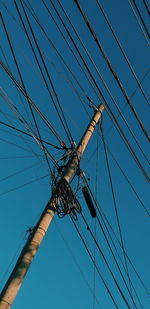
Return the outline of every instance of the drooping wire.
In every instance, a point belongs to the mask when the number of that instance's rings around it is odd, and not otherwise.
[[[3,196],[7,194],[15,191],[22,188],[32,184],[33,183],[38,182],[36,181],[42,180],[48,177],[50,177],[49,173],[47,174],[37,178],[35,178],[31,180],[30,181],[23,184],[15,187],[6,191],[0,193],[0,196]]]
[[[133,2],[134,6],[135,7],[141,21],[145,31],[149,39],[150,39],[150,34],[145,23],[143,18],[137,5],[135,0],[130,0]]]
[[[131,109],[133,114],[137,121],[140,127],[148,141],[150,142],[150,139],[148,134],[140,119],[139,118],[137,113],[130,101],[126,92],[124,88],[117,75],[117,74],[111,64],[102,47],[102,46],[99,41],[87,17],[81,8],[77,0],[74,0],[75,3],[89,30],[97,45],[107,64],[117,83],[127,103]]]
[[[116,308],[119,309],[119,308],[114,298],[114,297],[111,292],[102,276],[96,263],[93,258],[91,253],[88,248],[88,247],[81,234],[78,228],[76,223],[75,223],[73,219],[71,219],[74,226],[84,246],[92,262],[96,269],[98,274],[102,281],[111,299]]]
[[[112,271],[109,264],[108,263],[108,262],[105,257],[103,252],[93,234],[93,233],[90,228],[82,212],[81,215],[85,224],[87,228],[87,230],[88,230],[96,245],[98,250],[100,253],[100,254],[104,261],[109,271],[116,286],[122,298],[129,309],[131,308],[121,288],[119,285],[119,284]]]
[[[95,291],[91,286],[87,280],[87,279],[79,262],[75,256],[72,250],[64,236],[57,223],[55,219],[55,218],[53,219],[55,226],[56,224],[56,229],[62,239],[65,244],[66,247],[74,263],[78,269],[81,275],[89,290],[95,299],[95,301],[97,305],[100,309],[102,309],[102,306],[101,306],[99,301],[95,293]]]
[[[116,128],[117,127],[119,129],[118,133],[119,133],[126,145],[131,154],[138,165],[141,171],[142,171],[146,178],[149,183],[150,181],[150,180],[147,174],[143,168],[140,162],[132,148],[124,134],[123,131],[120,126],[113,113],[107,103],[103,95],[101,90],[99,88],[96,81],[95,80],[89,69],[89,68],[86,63],[80,52],[70,34],[68,30],[65,25],[64,26],[73,44],[77,51],[85,66],[96,87],[101,96],[103,101],[104,101],[104,106],[105,106],[108,113]],[[52,16],[48,8],[45,4],[45,6],[48,11],[48,13],[50,14],[51,18]],[[77,59],[77,61],[79,65],[83,72],[83,70]],[[97,97],[101,100],[99,96],[96,91]],[[70,47],[67,42],[66,42],[68,46]],[[45,3],[44,1],[42,0],[43,3]],[[60,29],[61,33],[63,32]],[[63,37],[65,36],[62,33]],[[93,87],[94,91],[96,90]],[[64,24],[63,21],[61,22]],[[89,78],[88,81],[90,82]],[[64,40],[66,41],[66,39]],[[76,56],[75,57],[76,59]],[[85,71],[84,72],[85,74]],[[86,76],[87,78],[87,75]]]
[[[14,104],[6,94],[0,86],[1,93],[0,95],[2,96],[5,101],[12,111],[16,117],[21,123],[33,138],[35,140],[42,150],[43,150],[43,145],[40,141],[40,139],[37,139],[36,136],[24,118],[18,110],[16,106]],[[44,146],[46,157],[47,155],[47,161],[49,156],[50,157],[53,163],[54,162],[55,164],[55,160],[50,153],[46,148],[45,146]],[[51,177],[52,175],[52,171],[50,166]]]
[[[104,134],[103,130],[102,121],[103,118],[101,117],[100,129],[101,131],[102,138],[104,150],[106,162],[107,168],[109,179],[112,194],[114,209],[115,209],[115,213],[117,221],[118,228],[121,242],[121,245],[123,252],[124,259],[126,270],[127,275],[129,283],[130,290],[131,294],[133,303],[134,302],[132,293],[131,284],[131,280],[129,274],[128,266],[126,257],[125,252],[125,250],[123,238],[122,234],[120,221],[118,212],[116,199],[114,189],[112,177],[110,169],[110,167],[107,152],[105,144]]]
[[[146,94],[145,94],[140,82],[135,73],[127,56],[120,42],[119,41],[119,40],[109,20],[107,15],[99,1],[100,0],[96,0],[97,3],[99,8],[105,19],[117,43],[117,44],[119,47],[131,71],[137,83],[139,88],[140,88],[141,92],[143,95],[148,105],[149,107],[150,105],[149,100],[147,98]]]
[[[143,2],[147,11],[148,15],[150,15],[150,11],[148,6],[146,2],[146,0],[143,0]]]
[[[0,15],[2,22],[3,27],[8,41],[11,52],[17,69],[19,76],[20,79],[25,93],[26,95],[29,106],[33,119],[35,126],[39,136],[39,139],[42,140],[41,137],[38,127],[35,117],[33,112],[32,107],[29,100],[28,101],[28,96],[27,92],[22,76],[15,54],[9,37],[8,32],[5,25],[1,12]],[[45,147],[42,143],[43,142],[41,142],[44,154],[46,159],[47,164],[50,171],[51,173],[51,168],[49,163],[45,149]]]
[[[18,132],[22,133],[22,134],[27,136],[32,137],[30,134],[22,130],[18,129],[18,128],[8,124],[2,121],[0,121],[0,125],[1,124],[10,128]],[[59,149],[60,150],[64,148],[60,147],[59,147],[53,144],[48,142],[49,141],[42,140],[44,139],[41,140],[37,137],[36,137],[38,141],[39,141],[53,147],[56,149]]]
[[[33,52],[39,68],[43,78],[45,82],[46,87],[51,98],[54,106],[56,110],[60,120],[62,124],[68,138],[70,142],[70,144],[73,140],[70,129],[69,129],[64,113],[60,103],[57,95],[49,73],[45,62],[43,56],[36,38],[34,33],[30,22],[26,12],[23,4],[22,1],[20,1],[22,8],[26,18],[28,24],[34,40],[36,46],[40,56],[42,62],[46,73],[51,86],[53,91],[58,105],[61,112],[63,118],[63,122],[59,111],[52,95],[49,89],[47,82],[43,73],[39,62],[36,55],[31,41],[27,31],[21,15],[18,7],[15,0],[14,1],[15,5],[19,16],[23,25],[23,27],[24,29],[30,45]],[[64,124],[65,123],[65,126]]]
[[[0,59],[0,64],[1,66],[8,76],[23,95],[25,98],[29,100],[32,106],[44,122],[49,129],[50,129],[52,133],[56,138],[62,147],[66,148],[66,146],[64,142],[54,128],[46,117],[39,109],[37,106],[29,96],[28,94],[27,96],[22,87],[13,75],[1,60]]]
[[[64,14],[75,33],[82,46],[91,62],[99,76],[103,84],[111,98],[116,107],[119,112],[119,114],[117,118],[121,115],[121,116],[127,127],[129,131],[132,136],[138,147],[142,153],[147,162],[149,163],[149,162],[146,156],[137,139],[130,128],[128,124],[128,123],[123,115],[121,110],[116,102],[107,85],[98,69],[95,64],[91,56],[86,48],[84,44],[80,38],[75,28],[68,17],[65,11],[58,0],[57,0]],[[66,31],[74,45],[76,48],[76,46],[70,34],[58,12],[53,4],[51,0],[50,0],[56,12],[62,23],[65,28]],[[121,46],[121,45],[116,37],[115,35],[115,37],[127,62],[130,67],[131,71],[133,71],[132,73],[136,78],[136,76],[132,68],[128,59]],[[136,79],[140,88],[140,83],[137,78]],[[78,54],[79,52],[79,50],[77,48]],[[112,31],[114,30],[111,27]],[[78,55],[80,55],[81,58],[81,54]]]
[[[150,43],[148,38],[143,28],[143,26],[142,26],[138,16],[137,15],[134,7],[130,0],[128,0],[130,6],[136,19],[139,26],[148,44],[149,47]]]
[[[111,240],[114,247],[116,251],[118,256],[120,256],[119,255],[118,251],[113,240],[108,228],[108,227],[111,228],[110,229],[115,237],[120,247],[122,248],[120,241],[117,236],[112,226],[106,216],[103,209],[101,208],[92,191],[90,187],[88,182],[83,174],[82,176],[86,185],[87,186],[90,193],[92,197],[95,204],[97,210],[104,225]],[[127,253],[125,251],[126,257],[127,259],[135,273],[141,284],[144,290],[148,296],[149,298],[150,296],[150,292],[146,286],[145,285],[142,279],[138,273],[138,272],[132,262]],[[97,214],[98,223],[100,224],[101,227],[100,221]],[[124,264],[122,262],[122,266],[125,268]],[[119,258],[121,262],[121,258],[119,257]],[[107,224],[109,226],[107,227]]]

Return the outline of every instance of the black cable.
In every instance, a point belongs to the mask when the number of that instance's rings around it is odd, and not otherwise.
[[[87,230],[88,230],[96,245],[100,253],[100,254],[102,257],[110,273],[117,288],[122,298],[126,304],[129,309],[131,309],[131,308],[126,298],[115,277],[106,259],[103,252],[100,247],[91,230],[85,218],[81,212],[81,215],[85,224],[87,228]]]
[[[119,114],[117,118],[121,115],[121,116],[127,127],[134,140],[142,153],[147,162],[149,163],[149,162],[137,139],[134,135],[127,122],[125,118],[122,114],[122,112],[118,106],[109,89],[106,83],[102,77],[102,76],[96,66],[93,60],[85,46],[79,36],[76,30],[71,22],[62,6],[59,1],[60,0],[57,0],[60,6],[63,11],[63,12],[69,23],[73,29],[82,46],[91,62],[93,65],[101,80],[103,84],[111,98],[116,107],[119,112]],[[132,72],[132,73],[136,79],[138,83],[139,88],[140,87],[140,83],[136,77],[136,76],[125,53],[122,48],[116,36],[115,37],[127,62]],[[70,38],[71,38],[70,34],[62,20],[62,18],[61,21]],[[61,18],[57,10],[56,10],[56,7],[55,10],[57,13],[58,17]],[[111,30],[113,31],[112,27]],[[49,1],[53,2],[51,0]],[[113,33],[115,36],[114,32]],[[111,25],[110,26],[111,28]]]
[[[13,56],[14,61],[19,75],[23,88],[26,95],[29,106],[33,119],[35,126],[39,136],[39,139],[42,140],[41,137],[38,127],[35,117],[33,112],[32,107],[29,100],[28,101],[28,96],[27,92],[22,76],[15,54],[9,37],[8,32],[5,25],[1,12],[0,15],[2,22],[5,33],[8,41],[11,52]],[[49,163],[45,149],[45,147],[42,143],[41,141],[43,151],[46,159],[46,161],[50,171],[51,173],[51,168]]]
[[[147,11],[148,15],[150,15],[150,11],[148,6],[146,2],[146,0],[143,0],[143,2]]]
[[[133,69],[125,52],[123,49],[123,48],[116,34],[115,33],[113,28],[108,18],[108,17],[105,12],[98,0],[96,0],[97,3],[99,8],[105,19],[117,43],[117,44],[119,47],[123,55],[125,60],[129,67],[137,83],[139,88],[140,88],[141,92],[143,95],[149,107],[150,105],[149,100],[147,98],[146,94],[144,92],[143,88],[141,86],[140,82],[137,77]]]
[[[132,105],[125,90],[122,85],[115,71],[112,66],[103,49],[96,35],[96,34],[92,28],[89,21],[87,17],[81,8],[77,0],[74,0],[75,3],[85,22],[89,30],[97,45],[107,64],[117,83],[127,103],[130,107],[136,119],[139,124],[139,125],[148,141],[150,141],[150,139],[147,132],[138,116],[136,111]]]
[[[143,18],[137,5],[135,1],[136,0],[132,0],[133,3],[139,16],[143,26],[148,37],[149,38],[150,38],[150,34],[145,23]]]
[[[148,105],[149,107],[150,105],[145,93],[144,92],[138,79],[130,63],[128,58],[123,49],[110,23],[107,16],[102,7],[99,3],[98,0],[96,0],[99,7],[105,19],[106,20],[109,27],[110,28],[113,35],[114,36],[117,43],[127,63],[134,77],[135,78],[138,85]],[[64,9],[59,0],[57,0],[65,16],[75,33],[81,44],[88,55],[88,56],[94,65],[93,61],[90,56],[86,49],[86,48],[83,43],[79,36],[79,35],[76,30],[68,16]],[[95,65],[94,66],[95,68]]]
[[[69,141],[70,141],[70,144],[73,140],[73,138],[72,136],[66,120],[63,110],[60,103],[57,95],[49,73],[47,67],[40,49],[36,38],[32,28],[28,17],[26,12],[22,1],[20,1],[21,5],[25,15],[27,21],[31,32],[35,43],[42,61],[43,65],[47,75],[49,81],[53,91],[59,107],[64,121],[64,124],[61,118],[60,114],[56,105],[54,99],[52,101],[57,112],[60,120],[63,126]],[[33,47],[33,46],[29,37],[29,35],[27,35],[27,33],[24,22],[18,9],[17,10],[24,28],[26,34],[28,38],[31,48]],[[48,87],[46,80],[44,76],[44,79],[45,83]],[[52,94],[50,94],[50,96],[52,99]],[[14,0],[14,1],[16,5],[16,1]],[[38,65],[39,67],[39,63],[38,61]],[[35,57],[35,52],[34,55]],[[37,56],[36,59],[37,61]],[[65,122],[65,127],[64,125]],[[50,91],[48,92],[50,93]],[[32,50],[33,52],[33,49]]]
[[[96,217],[101,230],[104,236],[108,246],[110,250],[114,260],[116,264],[120,274],[125,284],[130,296],[132,300],[134,305],[135,305],[135,304],[132,293],[131,293],[130,289],[129,289],[122,272],[118,262],[112,249],[109,241],[102,225],[98,216]],[[105,220],[104,222],[102,215],[101,217],[101,213],[100,216],[104,224],[111,241],[115,249],[120,261],[121,261],[121,263],[125,271],[126,272],[127,272],[126,267],[125,267],[123,262],[119,254],[114,242],[106,225],[105,224]],[[133,289],[138,300],[141,307],[142,308],[144,309],[141,302],[133,285],[131,281],[131,286]]]
[[[26,92],[25,94],[24,90],[17,80],[15,78],[13,75],[1,60],[0,61],[0,65],[9,77],[13,82],[17,88],[22,93],[25,98],[29,100],[32,106],[36,111],[41,118],[49,129],[50,129],[53,134],[59,142],[62,147],[66,148],[66,146],[64,142],[59,135],[55,130],[51,124],[47,119],[42,113],[33,101],[29,96],[30,95],[26,95]]]
[[[83,244],[92,262],[96,269],[98,274],[102,281],[106,289],[114,304],[117,309],[119,309],[119,308],[110,290],[106,284],[106,283],[103,278],[99,270],[97,265],[92,256],[83,238],[76,224],[72,218],[71,219],[73,224]]]
[[[0,120],[0,124],[1,124],[8,127],[21,133],[25,135],[33,138],[30,134],[13,126],[1,121]],[[60,150],[64,149],[60,147],[59,147],[44,140],[42,139],[41,141],[37,136],[36,138],[37,140],[48,145]]]
[[[132,155],[134,159],[138,165],[141,171],[142,171],[148,182],[150,182],[150,180],[147,174],[141,164],[135,153],[132,148],[124,134],[119,124],[110,108],[107,103],[98,85],[90,71],[85,61],[75,43],[70,34],[68,30],[62,21],[62,22],[73,44],[83,62],[90,76],[102,98],[103,102],[104,100],[104,105],[106,108],[109,115],[115,126],[116,128],[116,124],[119,130],[119,133],[126,145],[128,149]],[[43,0],[41,1],[43,2],[51,17],[53,17],[52,16],[48,8],[44,2]],[[63,35],[61,30],[60,30],[62,35]],[[60,16],[61,21],[62,20],[61,18]],[[82,68],[81,65],[80,67]],[[75,57],[76,59],[76,56]],[[78,63],[79,65],[79,62]]]
[[[135,8],[133,2],[132,4],[130,0],[128,0],[130,6],[136,19],[139,26],[140,27],[143,34],[148,44],[148,46],[150,46],[150,42],[144,30],[142,24],[141,26],[141,22],[138,16]]]
[[[119,254],[117,249],[115,245],[111,235],[106,224],[106,221],[108,225],[116,239],[120,247],[121,247],[122,249],[121,244],[114,230],[106,216],[103,210],[100,206],[95,197],[84,175],[82,176],[85,183],[88,188],[89,191],[92,197],[95,204],[97,210],[101,218],[109,236],[116,251],[118,255],[119,256]],[[138,273],[131,260],[126,252],[125,253],[127,258],[130,264],[138,278],[140,282],[143,287],[143,288],[148,296],[150,297],[150,292],[145,285],[143,281]],[[100,224],[100,221],[98,217],[97,215],[98,221]],[[122,264],[124,268],[124,264],[122,262]],[[120,258],[121,261],[121,258],[119,257]]]
[[[127,275],[129,283],[131,295],[133,301],[134,303],[131,287],[131,280],[129,274],[128,266],[126,257],[125,252],[124,244],[123,239],[121,228],[119,217],[117,206],[117,204],[114,189],[110,167],[108,159],[107,151],[106,149],[104,135],[102,124],[102,119],[104,118],[101,118],[101,122],[100,127],[102,138],[104,150],[106,162],[107,168],[110,184],[112,195],[114,207],[116,216],[117,222],[118,227],[120,236],[121,244],[123,252],[123,253]]]
[[[22,18],[19,10],[18,9],[18,14],[22,22],[24,29],[25,32],[27,37],[33,53],[39,68],[41,73],[47,89],[51,99],[52,99],[52,101],[54,105],[59,116],[59,118],[63,126],[67,136],[67,134],[68,134],[66,130],[66,128],[65,128],[60,115],[54,100],[49,88],[46,80],[44,75],[40,64],[37,57],[35,52],[30,38],[27,31]],[[16,3],[16,8],[18,8],[17,5]]]
[[[30,181],[18,186],[11,189],[3,192],[1,194],[0,192],[0,196],[6,195],[7,194],[11,192],[13,192],[28,185],[31,185],[33,183],[43,179],[50,176],[48,175],[50,174],[47,174],[45,175],[35,179],[33,179]]]

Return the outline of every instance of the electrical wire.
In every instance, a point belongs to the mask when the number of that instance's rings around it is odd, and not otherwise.
[[[64,142],[56,131],[46,117],[39,109],[37,106],[29,96],[29,95],[27,96],[22,87],[16,79],[5,65],[0,59],[0,64],[1,66],[8,76],[19,90],[23,95],[25,98],[29,100],[32,106],[36,111],[41,118],[49,129],[50,129],[52,133],[56,138],[59,142],[62,147],[66,148],[66,146]]]
[[[112,177],[110,169],[110,167],[108,159],[107,151],[105,146],[104,131],[103,133],[102,120],[104,118],[101,118],[101,122],[100,127],[102,138],[104,150],[106,162],[108,174],[109,176],[109,180],[111,188],[112,195],[113,201],[115,212],[116,217],[117,221],[121,243],[121,245],[123,252],[124,259],[126,270],[129,283],[130,291],[133,303],[134,303],[132,292],[131,285],[131,281],[128,268],[127,259],[126,259],[124,243],[122,233],[120,221],[118,212],[116,199],[114,189]]]
[[[28,133],[22,130],[18,129],[18,128],[8,124],[2,121],[0,121],[0,125],[1,124],[10,128],[23,134],[24,135],[31,137],[32,137],[31,134]],[[61,150],[64,148],[60,147],[59,147],[42,139],[41,141],[37,136],[36,138],[39,142],[43,141],[41,142],[44,143],[55,148],[56,149]]]
[[[47,174],[37,178],[35,178],[31,180],[30,181],[18,186],[8,190],[1,193],[0,192],[0,196],[3,196],[7,194],[15,191],[19,189],[23,189],[22,188],[32,184],[33,183],[38,182],[36,181],[42,180],[48,177],[50,177],[49,173]]]
[[[141,92],[143,95],[146,101],[148,106],[150,106],[149,100],[147,98],[146,94],[144,92],[143,87],[142,89],[141,84],[135,73],[127,56],[116,34],[115,33],[115,32],[109,20],[107,15],[99,1],[100,0],[96,0],[97,3],[99,8],[105,19],[117,43],[117,44],[123,55],[125,60],[129,67],[131,72],[135,79],[137,83],[138,87],[141,91]]]
[[[85,61],[76,45],[69,32],[66,28],[65,24],[64,26],[73,44],[77,51],[85,66],[96,87],[102,98],[104,106],[105,106],[108,113],[116,128],[117,127],[119,129],[118,133],[119,133],[126,145],[128,149],[132,155],[135,161],[138,165],[141,171],[142,171],[148,182],[150,182],[150,180],[147,174],[143,168],[140,162],[132,148],[127,139],[115,117],[107,103],[101,91],[98,86],[89,69]],[[47,9],[50,16],[52,17],[52,16],[47,6],[45,4],[46,9]],[[61,29],[60,31],[64,38],[64,36],[62,33]],[[43,4],[45,2],[42,0]],[[63,21],[62,22],[64,25]],[[80,67],[82,68],[81,65]],[[56,22],[55,23],[56,25]],[[68,46],[68,43],[67,44]],[[76,59],[76,56],[75,57]],[[79,65],[79,62],[78,63]],[[85,71],[84,72],[85,74]],[[88,80],[89,82],[89,79]],[[99,99],[99,96],[98,97]]]
[[[119,308],[111,292],[102,276],[95,261],[94,260],[91,253],[90,252],[87,245],[86,244],[77,226],[73,219],[71,219],[74,226],[84,246],[92,262],[96,269],[98,274],[102,281],[111,299],[116,308],[119,309]]]
[[[122,85],[122,84],[119,79],[116,72],[115,71],[111,64],[102,47],[102,46],[99,41],[87,17],[81,8],[77,0],[74,0],[75,3],[85,22],[89,30],[97,45],[107,64],[117,83],[127,103],[131,109],[133,114],[137,121],[140,127],[148,141],[150,141],[150,139],[146,130],[138,116],[138,115],[135,109],[131,103],[125,90]]]
[[[109,227],[118,243],[122,249],[121,244],[114,230],[106,216],[103,209],[101,208],[94,195],[90,187],[88,182],[85,177],[83,173],[82,175],[83,179],[92,197],[95,204],[97,210],[104,225],[110,238],[115,249],[119,257],[118,251],[115,245],[111,235],[108,229],[108,228]],[[144,290],[148,296],[149,298],[150,296],[150,292],[146,286],[145,285],[143,281],[137,271],[131,260],[126,252],[125,253],[127,258],[131,266],[140,282]],[[97,214],[98,223],[100,224],[101,227],[100,221]],[[124,268],[124,264],[122,262],[122,264]],[[107,224],[106,226],[106,222]],[[121,261],[121,258],[120,259]]]
[[[41,140],[41,137],[36,120],[33,112],[32,107],[29,100],[28,101],[28,96],[27,92],[22,76],[15,54],[9,37],[8,32],[5,25],[1,12],[0,15],[2,22],[3,27],[7,38],[12,55],[18,72],[20,80],[27,98],[27,99],[31,113],[31,115],[32,115],[35,126],[38,133],[39,139]],[[45,156],[48,167],[51,173],[51,168],[49,163],[45,149],[45,147],[42,143],[41,141],[42,148],[43,151]]]
[[[150,45],[150,43],[148,38],[144,30],[138,17],[136,13],[135,9],[132,4],[130,0],[128,0],[130,6],[136,19],[139,26],[148,44],[149,47]]]
[[[146,2],[146,0],[143,0],[144,5],[147,11],[148,15],[150,15],[150,11]]]
[[[130,128],[125,118],[122,113],[121,109],[118,106],[107,85],[99,71],[96,66],[91,56],[80,38],[79,35],[76,30],[72,24],[65,11],[58,0],[57,0],[64,14],[75,33],[82,46],[91,62],[99,76],[103,84],[111,98],[116,107],[119,112],[119,116],[121,116],[127,127],[129,131],[132,136],[138,147],[142,153],[147,162],[149,163],[149,162],[137,139]],[[136,77],[136,76],[125,53],[124,52],[118,40],[115,35],[115,37],[127,62],[132,72],[138,83],[138,86],[140,86],[140,83]],[[71,37],[69,32],[66,27],[54,5],[52,6],[54,7],[56,12],[69,36],[74,45],[75,45],[74,42]],[[111,27],[112,31],[114,30]],[[51,2],[52,4],[52,1],[50,0]]]
[[[144,29],[149,39],[150,39],[150,35],[146,25],[143,18],[137,5],[135,0],[132,0],[133,3],[135,8],[136,8],[136,10],[142,23]]]
[[[61,230],[60,229],[60,228],[56,222],[55,218],[53,219],[54,221],[55,226],[56,224],[56,229],[63,241],[64,242],[67,249],[71,257],[74,262],[74,263],[78,269],[81,275],[89,290],[93,296],[93,298],[94,298],[97,305],[100,309],[102,309],[102,307],[99,302],[94,289],[92,289],[92,288],[88,282],[86,277],[81,267],[79,261],[78,263],[78,258],[76,258],[71,248],[65,238]]]
[[[100,254],[104,261],[110,273],[117,288],[120,294],[126,305],[129,309],[131,308],[121,288],[112,271],[109,264],[108,263],[108,262],[105,257],[103,252],[93,234],[93,233],[90,228],[82,212],[81,215],[85,224],[87,228],[87,230],[88,230],[96,245],[100,253]],[[134,304],[137,309],[135,302],[134,303]]]
[[[1,95],[12,111],[16,117],[26,129],[32,137],[37,143],[41,149],[42,151],[43,149],[43,144],[38,140],[37,140],[36,136],[24,118],[20,113],[17,108],[7,95],[5,93],[1,87],[0,90],[2,91]],[[50,153],[46,148],[44,145],[45,152],[43,153],[46,154],[47,159],[46,162],[48,159],[48,157],[51,158],[52,162],[56,163],[55,162],[55,160]],[[49,165],[51,174],[52,176],[52,173],[50,165]]]
[[[15,0],[14,1],[15,5],[19,16],[23,25],[24,29],[30,45],[36,60],[41,73],[43,78],[45,82],[46,87],[51,98],[54,106],[56,110],[60,120],[62,124],[68,138],[70,142],[70,144],[73,140],[71,133],[69,128],[60,103],[57,95],[49,73],[45,62],[40,49],[36,38],[32,28],[28,17],[23,4],[22,1],[20,2],[24,13],[28,24],[34,40],[35,44],[37,48],[42,62],[47,75],[49,81],[53,91],[59,107],[64,121],[64,123],[63,122],[60,114],[53,97],[49,89],[47,82],[43,73],[41,67],[34,50],[33,45],[31,41],[29,36],[22,18],[18,7]],[[65,123],[65,125],[63,124]]]

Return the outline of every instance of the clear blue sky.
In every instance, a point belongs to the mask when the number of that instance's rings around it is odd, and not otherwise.
[[[59,0],[92,59],[95,69],[61,9],[57,0],[53,1],[83,58],[81,59],[49,0],[44,1],[53,17],[49,14],[41,0],[31,1],[24,0],[26,10],[61,106],[74,141],[78,143],[94,111],[89,106],[88,96],[96,106],[103,102],[83,62],[84,60],[123,132],[132,149],[132,155],[120,136],[111,119],[106,104],[103,114],[102,126],[104,133],[117,210],[125,249],[139,275],[146,287],[150,286],[149,262],[150,258],[149,235],[149,205],[149,193],[148,182],[143,171],[149,173],[147,160],[149,153],[147,138],[124,97],[105,60],[73,0]],[[0,266],[0,289],[1,291],[27,238],[27,229],[35,225],[51,194],[51,175],[43,151],[34,139],[7,127],[3,122],[24,131],[37,133],[27,101],[16,88],[4,70],[1,70],[0,125],[0,175],[0,225],[1,243]],[[68,216],[60,220],[56,214],[21,287],[12,307],[16,309],[64,308],[81,309],[111,309],[115,307],[88,255],[79,236]],[[97,38],[126,92],[146,132],[149,130],[149,107],[147,102],[149,95],[149,53],[147,29],[148,25],[148,13],[144,1],[135,0],[144,22],[144,26],[132,1],[78,0],[96,34]],[[68,148],[70,144],[45,85],[13,1],[3,0],[0,5],[3,18],[22,76],[28,94],[55,129]],[[111,227],[120,240],[114,204],[99,124],[82,158],[80,166],[83,171],[92,191],[111,226],[108,228],[124,264],[123,253],[112,232]],[[149,308],[150,304],[149,298],[128,261],[127,262],[130,279],[141,302],[141,306],[132,288],[132,294],[136,304],[135,307],[119,273],[97,220],[90,217],[80,189],[77,193],[77,197],[82,207],[82,211],[113,273],[131,308]],[[77,226],[87,244],[100,272],[120,309],[127,308],[115,285],[108,269],[80,215],[78,215]],[[19,83],[21,83],[2,23],[1,22],[0,58]],[[42,139],[59,147],[60,144],[35,111],[36,119]],[[101,5],[137,78],[141,82],[142,92],[134,77],[108,26],[97,2]],[[17,4],[50,89],[50,84],[19,0]],[[55,160],[59,160],[65,152],[47,145],[48,149]],[[46,37],[31,14],[31,10],[37,16],[46,34]],[[128,286],[128,279],[123,267],[115,251],[114,252]],[[130,129],[130,133],[114,104],[113,97]],[[78,185],[75,178],[71,185],[74,193]],[[100,78],[99,72],[108,87],[109,94]],[[62,62],[53,46],[57,49],[67,67]],[[18,111],[24,121],[18,119]],[[61,34],[54,21],[54,19],[62,32]],[[52,169],[54,164],[48,159]],[[84,186],[81,180],[80,187]],[[122,168],[122,173],[117,164]],[[137,14],[138,20],[133,13]]]

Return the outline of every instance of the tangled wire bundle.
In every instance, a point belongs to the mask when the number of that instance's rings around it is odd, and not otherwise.
[[[58,182],[55,189],[55,195],[54,199],[55,199],[56,210],[59,218],[63,218],[65,215],[69,214],[72,218],[72,219],[76,221],[77,219],[77,213],[81,213],[81,208],[80,204],[74,194],[70,186],[66,180],[64,179]]]

